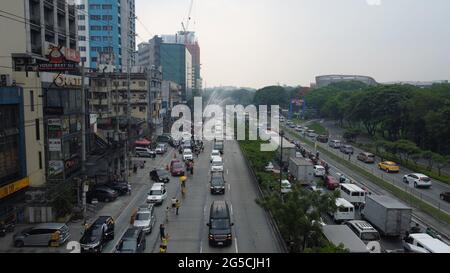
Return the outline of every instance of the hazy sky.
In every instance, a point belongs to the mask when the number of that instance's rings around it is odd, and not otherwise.
[[[194,5],[190,29],[197,32],[201,49],[202,76],[207,86],[230,85],[253,87],[258,88],[271,84],[309,85],[317,74],[357,74],[373,76],[378,82],[415,80],[420,81],[450,79],[450,0],[194,0]],[[136,0],[137,16],[147,30],[137,21],[138,43],[149,39],[152,34],[171,34],[181,29],[181,22],[187,15],[190,0]]]

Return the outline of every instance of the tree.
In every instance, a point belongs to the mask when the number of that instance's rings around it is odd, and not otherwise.
[[[332,212],[336,210],[335,200],[337,196],[337,192],[333,194],[326,194],[322,195],[317,192],[310,192],[298,187],[293,187],[293,191],[283,195],[283,201],[280,201],[279,191],[275,191],[264,199],[257,200],[258,204],[271,211],[276,220],[281,233],[287,242],[291,242],[291,247],[294,252],[302,252],[307,248],[324,247],[320,239],[321,227],[319,223],[321,214]]]
[[[402,140],[395,141],[394,145],[396,146],[397,154],[399,155],[400,159],[406,163],[408,163],[409,159],[411,155],[420,153],[420,149],[417,147],[415,143],[408,140]]]
[[[427,160],[428,164],[427,168],[428,168],[429,171],[431,171],[434,164],[434,159],[433,154],[435,154],[431,151],[429,150],[422,152],[422,157]]]
[[[439,154],[435,153],[434,152],[433,159],[436,163],[436,166],[438,170],[438,175],[441,176],[441,171],[444,167],[449,165],[450,163],[450,156],[443,156]]]

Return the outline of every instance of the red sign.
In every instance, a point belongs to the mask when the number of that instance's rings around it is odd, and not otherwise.
[[[65,53],[64,51],[66,61],[72,61],[78,63],[79,63],[81,59],[80,60],[80,55],[79,51],[77,51],[73,49],[69,48],[65,48]]]
[[[48,47],[49,52],[46,56],[49,61],[43,63],[39,63],[38,67],[39,71],[62,71],[77,70],[77,65],[80,61],[80,55],[78,51],[60,46],[56,46],[49,43],[49,49]]]

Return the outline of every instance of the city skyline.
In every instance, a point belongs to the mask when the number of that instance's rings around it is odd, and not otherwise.
[[[276,1],[272,0],[254,1],[219,0],[213,1],[198,0],[194,2],[190,30],[196,31],[202,50],[202,73],[207,86],[233,85],[260,88],[264,86],[280,84],[309,86],[318,75],[337,74],[354,74],[371,76],[379,82],[406,81],[423,81],[446,80],[450,71],[447,64],[450,60],[450,38],[445,34],[450,32],[450,24],[445,12],[450,8],[448,1],[438,0],[431,4],[422,0],[371,1],[361,0],[354,0],[342,2],[326,0],[316,1]],[[190,0],[170,0],[166,1],[146,0],[137,0],[137,43],[147,41],[151,36],[175,32],[181,30],[181,22],[186,19]],[[248,73],[240,73],[243,69]]]

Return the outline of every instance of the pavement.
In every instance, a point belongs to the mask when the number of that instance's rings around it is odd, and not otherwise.
[[[169,236],[167,253],[230,253],[253,252],[276,253],[282,251],[278,245],[274,231],[264,210],[256,204],[255,200],[258,196],[258,191],[255,182],[252,178],[236,141],[226,141],[224,153],[225,178],[227,185],[226,194],[214,196],[210,195],[209,186],[210,165],[209,160],[213,143],[205,142],[205,150],[195,161],[194,176],[189,175],[187,182],[187,192],[184,199],[181,195],[179,177],[171,177],[170,182],[166,184],[168,194],[167,198],[162,205],[155,208],[156,222],[152,232],[146,236],[146,252],[151,253],[159,252],[160,239],[159,234],[159,225],[164,222],[166,226],[166,232]],[[154,159],[146,159],[145,169],[138,169],[137,173],[132,175],[129,180],[132,187],[131,195],[119,197],[116,201],[109,203],[101,203],[97,205],[98,210],[91,215],[87,222],[93,221],[100,215],[111,215],[115,220],[115,238],[104,247],[103,253],[113,253],[117,243],[130,225],[130,218],[135,208],[146,202],[147,194],[152,184],[149,178],[149,171],[156,167],[164,168],[171,161],[175,154],[179,159],[180,155],[170,147],[167,153]],[[222,200],[224,199],[229,203],[232,211],[233,231],[233,243],[230,247],[214,248],[208,245],[208,230],[206,225],[210,206],[213,200]],[[9,253],[75,253],[79,252],[78,240],[81,238],[83,230],[82,222],[67,222],[72,236],[67,243],[59,247],[27,247],[17,248],[13,246],[12,239],[13,233],[9,233],[4,237],[0,239],[0,252]],[[170,203],[170,199],[174,196],[181,200],[181,207],[177,216],[174,212],[169,212],[169,221],[165,223],[165,209]],[[34,224],[17,225],[15,233]]]

